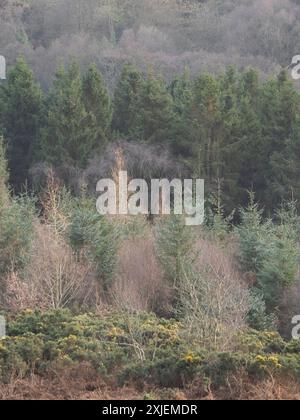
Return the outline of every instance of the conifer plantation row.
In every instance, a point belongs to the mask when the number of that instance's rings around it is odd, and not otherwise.
[[[118,83],[113,92],[109,92],[96,66],[92,64],[85,72],[81,72],[78,64],[74,63],[67,68],[59,67],[50,88],[47,92],[41,90],[30,69],[23,59],[19,59],[16,65],[9,73],[7,82],[1,84],[0,96],[1,116],[0,125],[7,149],[11,186],[19,193],[27,182],[31,186],[33,170],[41,163],[76,171],[86,170],[93,159],[105,156],[107,147],[120,141],[147,148],[153,145],[153,151],[164,148],[184,174],[205,179],[208,192],[216,192],[221,183],[222,197],[226,211],[230,213],[234,208],[247,203],[249,190],[254,190],[257,199],[270,215],[284,200],[299,199],[299,146],[300,142],[299,93],[294,87],[289,73],[282,71],[278,76],[261,82],[259,73],[252,69],[239,72],[230,67],[225,73],[216,77],[204,73],[191,80],[188,69],[168,84],[150,69],[145,75],[131,65],[125,65]]]

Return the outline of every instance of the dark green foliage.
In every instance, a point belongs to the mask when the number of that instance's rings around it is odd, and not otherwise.
[[[136,137],[139,139],[158,144],[165,144],[171,141],[174,130],[174,117],[173,100],[166,88],[164,81],[150,72],[144,81],[139,71],[130,65],[126,65],[123,70],[120,80],[115,91],[114,100],[114,109],[113,128],[126,137]]]
[[[187,270],[190,270],[196,256],[195,247],[195,235],[191,227],[185,226],[184,217],[172,215],[161,222],[157,229],[157,246],[159,259],[165,271],[166,276],[169,280],[176,288],[180,288],[180,283],[184,280]]]
[[[33,233],[33,226],[32,226],[34,211],[33,203],[26,197],[13,199],[7,206],[0,208],[0,277],[6,274],[11,270],[15,270],[22,269],[25,265],[29,258],[29,254]]]
[[[66,72],[63,67],[59,69],[47,102],[46,125],[42,145],[42,150],[44,154],[44,158],[54,164],[61,163],[83,167],[87,164],[88,159],[92,157],[92,152],[99,152],[107,140],[111,119],[111,108],[109,95],[103,83],[102,78],[95,66],[91,66],[82,81],[79,66],[74,62]]]
[[[299,262],[299,254],[298,245],[292,236],[291,238],[286,230],[278,228],[274,237],[270,237],[269,250],[258,274],[258,283],[264,295],[268,308],[273,308],[278,305],[282,296],[282,291],[293,285],[296,281]]]
[[[174,120],[174,127],[172,135],[172,141],[171,146],[175,155],[178,155],[184,158],[190,156],[193,145],[190,142],[189,132],[190,128],[188,118],[188,114],[193,96],[192,83],[189,76],[188,70],[181,76],[177,76],[171,83],[168,89],[173,98]]]
[[[268,239],[268,235],[272,227],[269,222],[265,223],[263,222],[262,211],[254,200],[254,194],[250,193],[250,202],[247,208],[241,210],[241,224],[238,226],[237,231],[239,239],[239,260],[244,271],[255,273],[259,272],[269,251],[270,243]]]
[[[143,81],[141,73],[134,67],[130,65],[126,65],[123,69],[119,82],[115,90],[114,97],[114,111],[112,127],[115,130],[126,137],[133,135],[137,129],[137,116],[142,89],[144,81]]]
[[[254,275],[257,285],[261,291],[269,313],[276,310],[282,296],[283,291],[295,283],[299,262],[299,256],[298,245],[294,234],[290,234],[292,226],[288,217],[281,226],[276,225],[271,221],[264,222],[262,218],[262,214],[254,200],[254,196],[251,192],[250,197],[250,203],[247,209],[241,212],[242,223],[237,230],[239,241],[239,257],[242,268],[250,274]]]
[[[251,308],[248,314],[247,318],[247,322],[250,328],[260,331],[271,331],[277,329],[276,320],[277,322],[275,315],[268,315],[265,300],[262,291],[254,287],[250,292],[250,304]]]
[[[96,266],[100,282],[106,291],[107,290],[113,278],[115,272],[117,257],[117,252],[119,240],[119,232],[117,226],[113,225],[113,223],[103,216],[101,216],[93,209],[85,207],[76,209],[73,215],[71,223],[69,227],[69,239],[74,249],[78,251],[83,248],[87,249],[88,254]]]
[[[299,172],[300,128],[299,95],[285,72],[263,83],[259,83],[259,74],[251,68],[239,73],[232,67],[217,77],[203,73],[191,81],[187,69],[183,75],[175,77],[168,87],[165,82],[151,71],[145,77],[132,65],[125,66],[114,93],[113,106],[101,75],[92,64],[82,79],[78,64],[71,64],[67,71],[61,67],[58,71],[47,99],[42,107],[42,94],[26,64],[21,59],[12,71],[7,83],[1,87],[0,103],[1,115],[1,130],[7,142],[11,179],[16,178],[15,185],[25,184],[29,169],[35,160],[44,160],[58,166],[85,168],[90,158],[102,151],[110,137],[111,129],[118,136],[170,147],[176,158],[183,162],[188,175],[202,177],[206,180],[206,193],[216,193],[217,182],[221,182],[225,215],[230,214],[237,206],[247,204],[247,189],[255,191],[257,199],[265,206],[266,211],[273,211],[283,199],[288,200],[292,194],[295,200],[300,196]]]
[[[86,111],[82,98],[82,83],[79,66],[76,64],[72,64],[67,72],[61,67],[56,74],[55,80],[47,102],[46,126],[43,139],[42,150],[44,154],[44,158],[52,163],[62,163],[81,166],[86,164],[91,152],[97,146],[97,133],[93,126],[93,116]]]
[[[10,168],[10,174],[12,185],[18,190],[25,185],[29,169],[34,160],[34,157],[37,152],[43,106],[42,105],[43,97],[42,92],[39,86],[35,81],[32,71],[28,67],[24,60],[21,57],[14,68],[9,72],[7,83],[0,87],[0,107],[3,111],[1,118],[4,130],[4,133],[7,144],[8,157]]]
[[[96,136],[98,144],[94,146],[99,149],[101,145],[103,147],[108,139],[112,116],[112,110],[110,98],[101,74],[98,71],[96,65],[91,65],[83,79],[83,84],[82,93],[83,101],[86,110],[89,114],[92,120],[91,124],[96,132]]]
[[[138,104],[137,124],[136,130],[133,132],[142,140],[156,144],[162,144],[167,145],[172,139],[174,128],[174,117],[172,96],[168,92],[162,79],[156,77],[150,72],[147,78],[142,85],[141,93]]]

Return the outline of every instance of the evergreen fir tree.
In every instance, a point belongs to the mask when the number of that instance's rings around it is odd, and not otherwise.
[[[4,132],[8,147],[8,156],[11,180],[12,185],[18,190],[25,184],[29,169],[33,161],[38,142],[42,112],[42,103],[43,97],[41,89],[34,79],[33,74],[23,59],[19,58],[15,67],[9,73],[7,82],[0,91],[0,107],[3,111],[2,118],[2,123],[4,127]]]
[[[170,94],[172,95],[174,107],[174,133],[172,139],[172,148],[175,154],[184,157],[190,157],[191,147],[188,134],[190,128],[188,123],[187,114],[189,108],[193,97],[192,84],[190,80],[188,71],[186,70],[183,75],[176,77],[175,78],[170,85],[169,90]]]
[[[216,157],[215,152],[219,153],[219,137],[221,133],[220,117],[221,107],[219,82],[212,76],[204,74],[199,76],[194,82],[193,91],[193,100],[191,101],[187,116],[188,124],[190,128],[190,136],[192,161],[193,170],[195,175],[205,177],[208,189],[212,183],[219,175],[215,169]]]
[[[91,65],[83,80],[83,101],[86,110],[89,114],[94,127],[93,127],[96,132],[96,139],[99,144],[95,144],[95,148],[106,142],[108,138],[112,115],[111,103],[109,95],[101,74],[97,71],[96,65]]]
[[[132,133],[135,133],[137,128],[137,120],[138,106],[143,84],[142,74],[134,67],[130,65],[126,65],[123,69],[120,80],[116,88],[114,96],[114,110],[112,128],[118,132],[127,137]]]
[[[138,108],[138,119],[137,134],[140,139],[153,143],[160,144],[168,144],[172,139],[174,131],[174,106],[172,97],[167,90],[163,81],[159,78],[156,78],[151,71],[147,79],[143,85]]]
[[[66,72],[62,66],[57,72],[53,87],[48,98],[47,109],[46,128],[43,140],[43,150],[46,160],[56,164],[63,163],[84,167],[86,164],[92,152],[97,146],[97,141],[99,132],[96,126],[96,119],[95,115],[87,111],[83,102],[83,96],[82,81],[79,66],[74,62]]]

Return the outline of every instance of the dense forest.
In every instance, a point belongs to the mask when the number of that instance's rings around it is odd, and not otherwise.
[[[298,83],[292,79],[289,66],[294,55],[300,54],[300,3],[295,0],[185,0],[19,0],[0,0],[0,53],[8,60],[7,79],[0,82],[0,312],[7,322],[7,336],[0,340],[0,399],[300,399],[300,341],[291,338],[300,332],[294,321],[300,314],[300,93]],[[96,183],[102,178],[117,178],[120,170],[127,170],[130,177],[146,179],[201,178],[205,180],[205,223],[197,228],[186,226],[182,216],[102,216],[96,212]]]

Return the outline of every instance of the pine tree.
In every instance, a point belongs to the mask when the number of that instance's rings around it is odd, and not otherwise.
[[[189,271],[195,262],[196,254],[194,250],[195,238],[195,232],[185,225],[183,217],[174,215],[171,215],[160,223],[157,230],[157,244],[160,261],[164,269],[167,278],[176,288],[180,288],[181,281],[183,282],[187,271]]]
[[[175,77],[176,78],[172,81],[168,90],[172,96],[174,103],[174,110],[177,115],[184,115],[189,104],[192,98],[192,86],[188,70],[187,68],[183,74],[183,75]]]
[[[246,272],[251,273],[254,277],[256,286],[261,292],[267,307],[268,313],[273,313],[279,305],[283,290],[295,283],[299,261],[299,255],[296,235],[291,233],[292,226],[290,218],[280,225],[276,225],[270,220],[264,222],[262,216],[262,210],[260,210],[254,200],[254,194],[250,193],[250,205],[241,212],[242,223],[237,229],[239,240],[240,255],[239,256],[241,266]]]
[[[141,73],[134,67],[130,65],[126,65],[123,69],[120,80],[116,88],[114,95],[114,110],[112,128],[118,132],[127,137],[131,134],[136,132],[137,126],[137,120],[138,106],[143,84],[143,79]]]
[[[263,293],[267,307],[271,313],[273,311],[278,307],[282,297],[284,289],[288,288],[295,283],[299,264],[299,259],[298,244],[285,226],[281,226],[275,230],[274,236],[269,239],[269,251],[257,276],[258,278],[258,283]]]
[[[7,83],[1,90],[0,100],[3,113],[2,117],[5,137],[8,145],[8,156],[11,180],[13,186],[18,190],[25,184],[29,169],[33,161],[39,135],[42,111],[42,105],[43,97],[41,89],[34,79],[33,74],[23,59],[19,58],[15,67],[9,72]]]
[[[261,125],[257,110],[258,80],[258,74],[251,69],[241,74],[238,80],[235,95],[235,99],[234,112],[231,112],[229,120],[225,117],[225,126],[227,135],[226,144],[222,151],[226,172],[222,175],[226,181],[227,189],[227,194],[230,198],[231,203],[234,202],[245,206],[247,198],[247,190],[252,189],[256,191],[261,191],[264,179],[260,174],[265,164],[265,158],[263,140],[261,130]],[[260,193],[258,196],[262,200]]]
[[[207,188],[218,176],[218,172],[217,157],[215,153],[219,154],[220,120],[221,105],[220,98],[220,87],[219,83],[216,79],[209,75],[204,74],[199,76],[194,82],[193,91],[193,99],[191,102],[187,117],[190,128],[190,136],[191,148],[192,164],[195,175],[204,177],[207,183]]]
[[[269,163],[267,170],[264,168],[267,179],[267,188],[268,194],[267,199],[268,207],[271,208],[277,207],[283,199],[289,199],[292,190],[299,191],[299,184],[297,170],[299,163],[298,146],[300,138],[299,112],[300,96],[287,76],[285,72],[280,74],[277,82],[278,108],[276,114],[275,130],[267,134],[269,139],[268,146]]]
[[[83,80],[83,101],[86,110],[89,114],[93,122],[96,133],[97,144],[95,144],[95,148],[106,142],[108,138],[110,125],[111,125],[112,113],[110,97],[101,75],[98,71],[95,65],[91,65]]]
[[[188,157],[190,154],[190,150],[191,146],[190,144],[189,137],[187,134],[189,131],[189,126],[187,118],[187,113],[191,103],[193,96],[192,88],[192,84],[190,80],[188,71],[186,70],[183,75],[175,77],[175,78],[171,83],[169,89],[168,89],[173,98],[174,110],[174,134],[172,138],[172,148],[175,154],[184,157]]]
[[[140,139],[149,142],[159,144],[168,144],[172,139],[174,131],[174,106],[172,97],[167,90],[165,84],[160,78],[156,78],[152,72],[150,72],[143,86],[138,107],[137,134]]]
[[[270,242],[269,240],[272,227],[269,223],[264,223],[262,216],[263,212],[255,201],[255,196],[253,192],[249,192],[250,202],[246,208],[241,210],[241,224],[238,226],[237,231],[239,242],[239,260],[242,268],[245,272],[254,274],[255,276],[260,271],[270,251]]]
[[[238,75],[233,67],[230,67],[224,75],[219,78],[220,94],[220,118],[218,135],[214,144],[214,156],[212,164],[212,170],[215,178],[222,181],[222,200],[227,211],[233,211],[232,202],[237,202],[240,194],[239,182],[240,160],[241,124],[241,118],[239,110],[238,85],[239,80]]]
[[[92,152],[97,146],[97,141],[98,129],[96,129],[96,121],[93,114],[88,113],[83,102],[83,96],[82,81],[79,66],[74,62],[66,72],[62,66],[57,72],[53,87],[48,98],[47,107],[46,128],[42,146],[45,159],[53,163],[64,163],[72,165],[84,167],[86,164]]]

